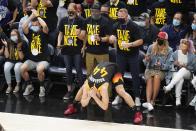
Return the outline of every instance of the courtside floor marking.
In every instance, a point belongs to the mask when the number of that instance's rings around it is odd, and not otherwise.
[[[70,131],[119,131],[182,131],[184,130],[176,129],[165,128],[155,127],[136,125],[122,124],[103,122],[92,121],[82,120],[77,120],[73,119],[61,118],[50,117],[40,116],[24,115],[20,114],[4,113],[0,113],[0,121],[1,125],[5,128],[5,131]]]

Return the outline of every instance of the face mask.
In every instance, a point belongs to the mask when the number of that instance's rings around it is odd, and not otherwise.
[[[180,25],[180,21],[176,19],[173,19],[173,25],[176,27]]]
[[[125,23],[125,19],[123,18],[118,18],[118,20],[120,24],[124,24]]]
[[[158,45],[161,45],[159,46],[163,45],[164,41],[165,40],[158,39],[157,42],[158,40]]]
[[[33,11],[29,10],[25,12],[27,13],[26,14],[29,16],[33,13],[31,12]]]
[[[145,21],[142,21],[137,23],[140,27],[145,27],[146,26],[146,22]]]
[[[11,41],[16,42],[18,39],[18,37],[16,36],[12,36],[10,37]]]
[[[166,0],[157,0],[161,3],[165,1]]]
[[[93,2],[93,0],[87,0],[85,1],[89,4],[92,4]]]
[[[75,12],[73,11],[68,11],[68,15],[70,16],[74,16]]]
[[[92,15],[92,19],[97,20],[99,20],[101,18],[101,14],[92,14],[91,17]]]
[[[108,14],[102,13],[101,15],[105,17],[108,17]]]
[[[31,26],[31,30],[34,32],[38,32],[39,31],[39,27],[37,26]]]
[[[192,24],[192,26],[191,24],[192,30],[196,30],[196,24]]]
[[[188,49],[188,45],[186,44],[182,44],[181,47],[182,50],[187,50]]]

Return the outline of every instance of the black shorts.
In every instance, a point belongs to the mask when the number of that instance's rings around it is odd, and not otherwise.
[[[119,85],[123,85],[124,83],[124,81],[121,73],[116,73],[118,74],[115,74],[112,80],[113,86],[115,87]]]

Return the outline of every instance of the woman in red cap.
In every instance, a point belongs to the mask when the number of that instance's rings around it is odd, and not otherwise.
[[[146,94],[147,102],[146,102],[141,105],[149,110],[147,111],[150,111],[154,109],[153,106],[155,103],[156,98],[159,92],[160,87],[160,83],[165,77],[170,68],[170,66],[169,61],[172,54],[172,49],[169,47],[168,42],[168,36],[166,32],[160,32],[158,35],[158,37],[155,43],[149,46],[149,48],[148,48],[145,60],[146,66],[145,74],[146,82]]]

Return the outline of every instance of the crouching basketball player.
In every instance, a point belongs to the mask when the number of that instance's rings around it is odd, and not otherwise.
[[[123,79],[118,66],[117,64],[109,62],[101,62],[96,66],[94,70],[90,75],[78,92],[73,103],[74,104],[69,105],[68,109],[63,113],[66,115],[72,114],[76,112],[77,112],[76,104],[80,101],[82,106],[85,107],[89,104],[90,100],[92,99],[96,102],[98,106],[104,110],[106,110],[108,109],[109,101],[109,97],[108,88],[113,87],[108,85],[111,80],[114,85],[115,89],[119,96],[121,96],[129,106],[130,107],[134,109],[135,109],[134,106],[135,108],[134,102],[132,98],[125,90],[123,84],[124,84]],[[142,115],[140,112],[136,112],[135,116],[134,123],[138,124],[141,123],[142,119]]]

